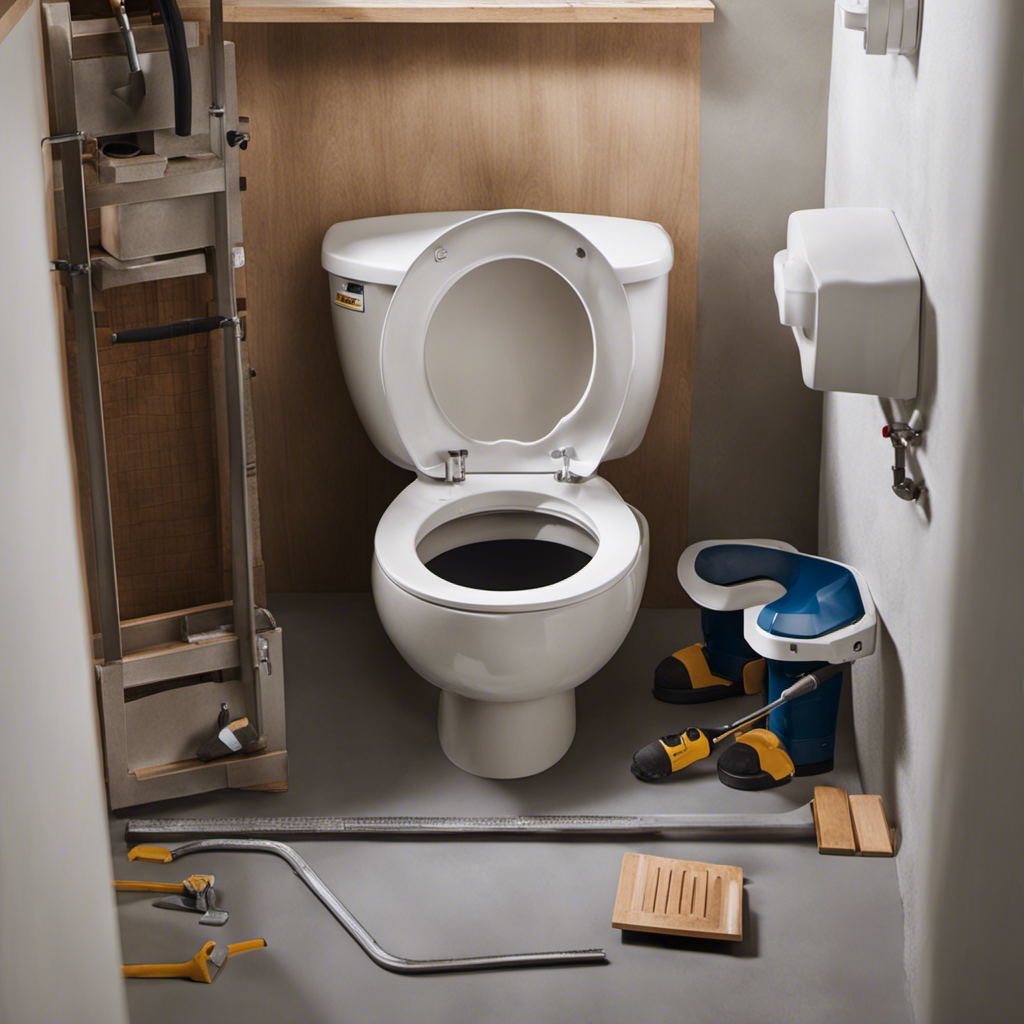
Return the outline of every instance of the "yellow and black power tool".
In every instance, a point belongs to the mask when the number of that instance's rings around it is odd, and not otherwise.
[[[782,704],[815,690],[822,681],[819,676],[833,675],[834,666],[829,665],[823,670],[803,676],[789,687],[774,701],[722,728],[692,727],[679,733],[665,736],[649,744],[634,754],[630,770],[640,781],[653,782],[667,778],[696,762],[710,756],[713,748],[722,740],[768,714]],[[724,775],[720,763],[719,774],[723,782],[735,788],[761,789],[783,784],[793,776],[795,769],[792,761],[777,737],[767,729],[751,729],[737,740],[751,749],[737,751],[738,772],[732,772],[727,765]]]

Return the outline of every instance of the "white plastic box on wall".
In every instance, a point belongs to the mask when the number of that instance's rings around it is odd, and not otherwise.
[[[913,398],[917,391],[921,283],[918,269],[893,212],[888,209],[862,208],[831,208],[793,212],[788,221],[787,248],[774,257],[774,279],[781,323],[791,326],[799,349],[804,384],[816,390],[861,393],[897,398]]]
[[[918,48],[921,16],[921,0],[837,0],[840,22],[845,28],[863,33],[865,53],[871,55],[913,54]]]

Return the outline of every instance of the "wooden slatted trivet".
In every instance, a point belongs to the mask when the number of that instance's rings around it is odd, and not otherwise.
[[[734,941],[742,939],[743,872],[740,867],[705,863],[628,853],[624,855],[612,921],[613,928]]]

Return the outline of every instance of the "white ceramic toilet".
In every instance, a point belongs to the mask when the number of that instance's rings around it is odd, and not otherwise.
[[[575,731],[575,688],[597,672],[618,649],[634,620],[645,584],[648,559],[648,524],[597,472],[602,461],[628,455],[644,436],[658,388],[663,360],[668,275],[673,260],[672,241],[658,224],[616,218],[521,211],[404,214],[335,224],[324,238],[321,262],[330,275],[335,332],[349,391],[368,434],[384,457],[418,474],[385,512],[376,531],[372,575],[375,604],[388,635],[414,670],[441,689],[438,733],[448,759],[470,773],[495,778],[521,777],[548,769],[567,752]]]

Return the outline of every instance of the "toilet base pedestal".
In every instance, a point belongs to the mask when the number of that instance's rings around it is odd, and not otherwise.
[[[445,754],[456,766],[469,773],[488,778],[517,778],[537,774],[554,765],[568,750],[574,737],[576,724],[575,691],[571,689],[552,696],[520,702],[503,702],[474,700],[446,691],[441,692],[438,722],[440,743]]]

